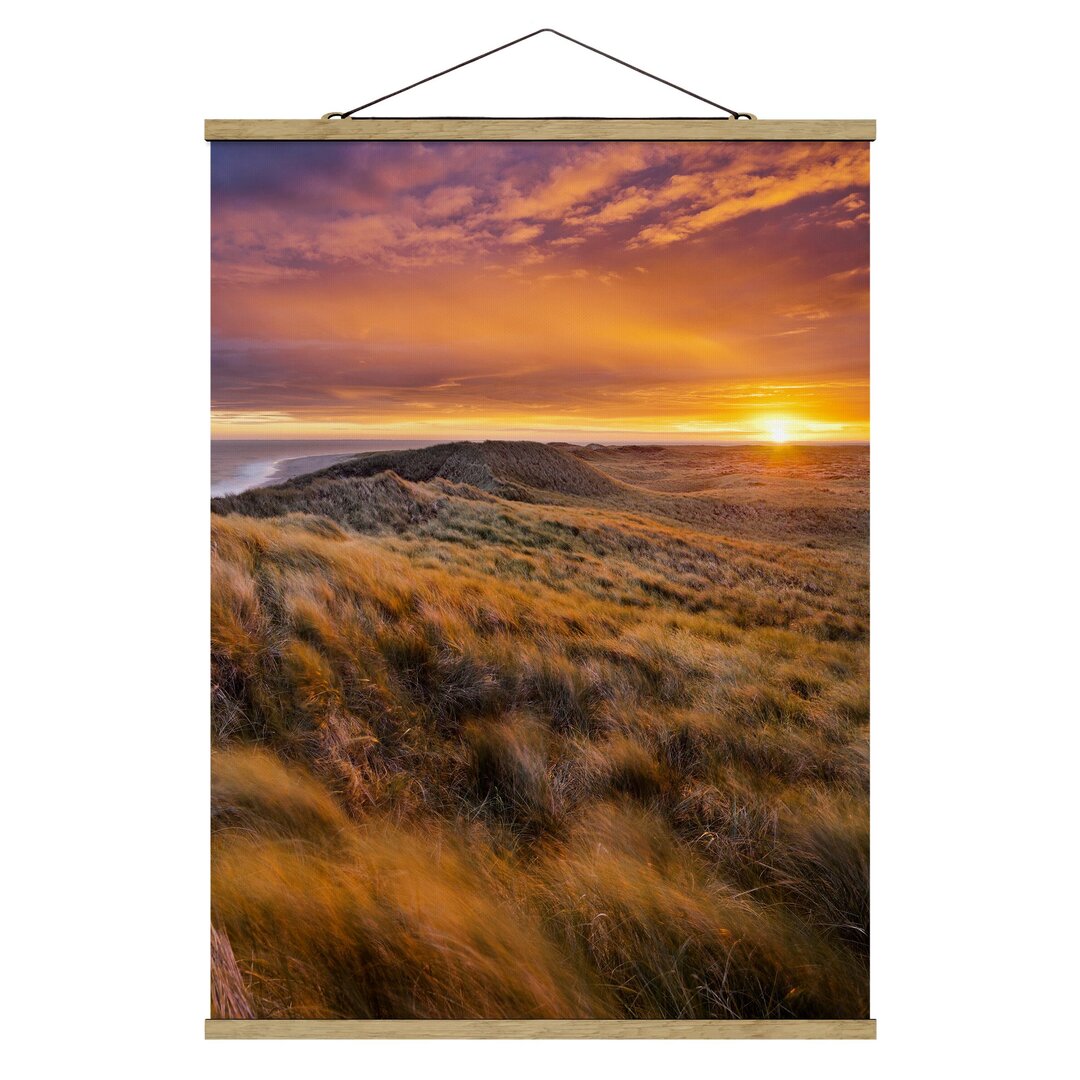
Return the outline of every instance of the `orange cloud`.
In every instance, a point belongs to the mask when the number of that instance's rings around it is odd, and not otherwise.
[[[761,409],[798,413],[806,430],[857,437],[867,423],[867,153],[865,144],[333,144],[249,150],[241,144],[216,144],[213,252],[214,402],[223,427],[236,432],[251,417],[313,431],[443,432],[455,428],[544,431],[738,432],[752,428]]]

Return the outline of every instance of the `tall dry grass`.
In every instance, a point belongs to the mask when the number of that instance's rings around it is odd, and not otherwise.
[[[834,543],[811,546],[713,534],[612,507],[510,503],[466,487],[374,477],[360,511],[322,491],[316,515],[264,493],[213,518],[213,926],[233,955],[240,986],[224,964],[231,996],[266,1017],[855,1017],[868,1015],[867,613],[865,549],[840,528]]]

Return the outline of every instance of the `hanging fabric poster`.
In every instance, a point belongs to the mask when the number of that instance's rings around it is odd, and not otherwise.
[[[869,574],[868,147],[864,139],[546,138],[223,139],[212,144],[212,1017],[222,1020],[625,1021],[864,1020],[869,1016],[868,697]]]

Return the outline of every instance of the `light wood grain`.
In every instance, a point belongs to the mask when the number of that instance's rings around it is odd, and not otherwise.
[[[876,120],[750,120],[712,119],[580,119],[576,120],[516,119],[369,119],[350,120],[214,119],[205,120],[205,139],[209,141],[331,141],[335,140],[428,141],[461,140],[490,141],[571,141],[873,141],[876,137]]]
[[[876,1020],[817,1020],[615,1021],[420,1020],[206,1020],[206,1039],[639,1039],[843,1039],[876,1040]]]

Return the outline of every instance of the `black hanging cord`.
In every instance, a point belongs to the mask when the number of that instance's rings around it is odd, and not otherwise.
[[[738,112],[616,57],[552,28],[542,28],[429,76],[400,89],[384,95],[345,112],[333,112],[323,115],[323,119],[339,119],[353,118],[356,113],[494,54],[543,33],[552,33],[568,41],[652,79],[729,114],[731,119],[757,119],[751,114]]]

